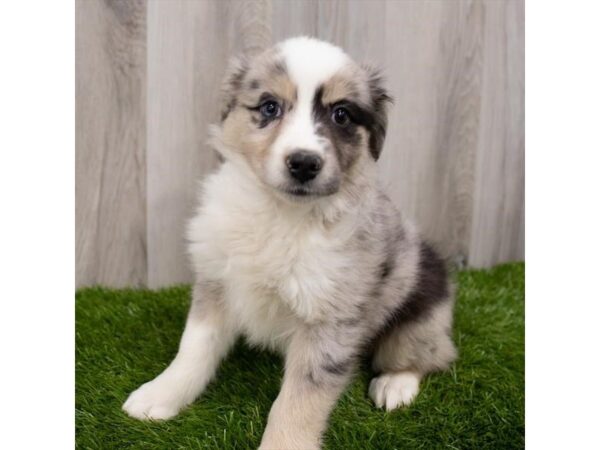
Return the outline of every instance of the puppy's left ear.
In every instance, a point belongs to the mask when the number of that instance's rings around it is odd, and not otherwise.
[[[363,64],[363,68],[366,72],[370,96],[370,107],[372,119],[368,128],[370,133],[369,142],[369,149],[371,154],[376,161],[379,157],[384,143],[387,126],[387,110],[388,104],[394,101],[383,86],[383,78],[379,69]]]

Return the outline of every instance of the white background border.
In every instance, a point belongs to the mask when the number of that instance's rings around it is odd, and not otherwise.
[[[573,449],[600,448],[600,261],[600,3],[592,1],[528,1],[526,5],[526,366],[526,441],[528,449]]]
[[[2,3],[0,11],[0,372],[0,449],[66,449],[74,447],[74,89],[74,1],[24,1],[14,0]]]

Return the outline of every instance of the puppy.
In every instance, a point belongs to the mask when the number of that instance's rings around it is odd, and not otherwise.
[[[376,163],[382,149],[386,128],[386,108],[390,99],[375,71],[355,64],[340,48],[314,38],[292,38],[250,60],[234,59],[225,78],[221,122],[212,128],[212,144],[225,160],[216,173],[204,180],[199,210],[188,226],[189,252],[196,277],[191,307],[177,356],[164,372],[132,393],[123,407],[128,414],[139,419],[169,419],[197,398],[214,375],[218,365],[238,336],[243,334],[250,343],[279,351],[285,356],[285,373],[280,393],[272,407],[259,449],[318,449],[329,414],[354,373],[362,355],[371,355],[376,376],[370,384],[369,394],[377,406],[390,410],[412,402],[424,374],[446,368],[457,356],[451,338],[453,297],[444,262],[402,217],[378,186]]]

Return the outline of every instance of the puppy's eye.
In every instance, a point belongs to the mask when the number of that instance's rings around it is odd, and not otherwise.
[[[332,112],[332,121],[336,124],[340,126],[344,126],[348,124],[350,120],[350,116],[348,111],[345,107],[337,106]]]
[[[269,100],[260,105],[259,110],[263,117],[271,119],[279,117],[281,114],[281,108],[279,104],[275,101]]]

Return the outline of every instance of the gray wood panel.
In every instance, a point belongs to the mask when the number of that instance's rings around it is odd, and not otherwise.
[[[208,125],[218,119],[218,90],[227,62],[232,54],[256,52],[273,42],[301,34],[324,38],[344,47],[356,60],[381,66],[396,104],[391,108],[388,136],[380,162],[381,180],[395,203],[447,254],[476,267],[524,257],[524,0],[413,0],[262,0],[224,1],[152,0],[147,1],[77,0],[77,157],[76,161],[77,285],[101,283],[113,286],[147,284],[152,287],[191,281],[184,245],[184,227],[195,206],[198,182],[216,166],[216,155],[206,145]]]
[[[483,6],[482,2],[460,1],[397,2],[388,0],[386,19],[386,59],[389,84],[396,101],[390,115],[389,136],[381,167],[390,194],[406,215],[415,221],[424,235],[437,244],[446,254],[463,259],[467,258],[472,204],[473,174],[479,119],[483,34],[482,30]]]
[[[77,285],[101,284],[114,286],[141,285],[146,284],[146,190],[145,175],[146,111],[146,8],[144,1],[93,1],[77,0],[76,5],[76,277]]]
[[[524,259],[524,137],[525,133],[524,88],[524,3],[519,0],[507,0],[502,2],[486,2],[485,21],[485,60],[482,83],[481,124],[477,149],[476,178],[470,247],[469,263],[474,266],[488,266],[503,261]]]
[[[309,36],[317,36],[318,20],[318,9],[319,5],[317,0],[295,1],[279,1],[275,0],[271,2],[271,23],[273,42],[278,42],[292,36],[306,35]]]
[[[336,0],[326,1],[320,0],[318,6],[318,37],[331,42],[345,49],[356,61],[368,64],[383,65],[386,44],[385,37],[385,30],[382,25],[385,21],[386,3],[382,0],[363,1],[359,0]]]

